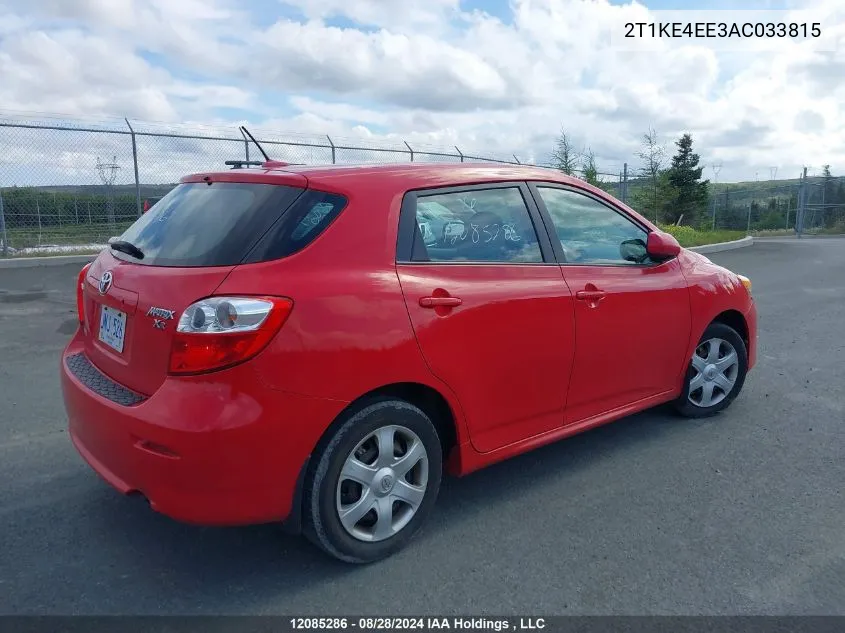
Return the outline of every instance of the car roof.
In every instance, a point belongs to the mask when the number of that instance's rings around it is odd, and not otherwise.
[[[270,161],[257,168],[244,168],[192,174],[181,179],[181,182],[217,181],[222,182],[246,182],[290,185],[337,192],[344,195],[361,187],[366,189],[373,187],[394,192],[497,182],[524,181],[542,181],[577,187],[625,210],[650,228],[656,228],[649,220],[615,197],[581,179],[566,175],[554,168],[511,164],[457,162],[453,163],[426,163],[422,162],[330,165],[294,165],[281,162]]]
[[[333,165],[269,165],[257,168],[228,170],[221,172],[207,172],[188,176],[182,181],[196,181],[207,176],[220,180],[234,180],[243,177],[248,180],[258,177],[265,182],[275,176],[284,181],[295,174],[313,183],[319,182],[341,184],[339,181],[381,179],[399,180],[406,188],[420,188],[430,186],[450,186],[470,183],[523,180],[542,180],[574,185],[583,187],[586,183],[582,180],[568,176],[553,168],[519,165],[487,163],[437,163],[410,162],[406,163],[355,164]]]

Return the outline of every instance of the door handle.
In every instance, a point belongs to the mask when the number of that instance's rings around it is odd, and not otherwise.
[[[462,301],[460,298],[448,296],[430,296],[428,297],[423,297],[419,299],[419,305],[425,308],[448,307],[455,307],[461,305]]]
[[[602,299],[606,296],[606,292],[601,290],[583,290],[576,292],[576,299],[580,300],[589,301],[598,301]]]

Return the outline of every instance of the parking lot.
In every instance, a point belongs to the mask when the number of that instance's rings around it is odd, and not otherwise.
[[[845,614],[845,310],[845,239],[785,239],[758,242],[751,248],[710,255],[712,260],[751,277],[759,311],[759,360],[740,397],[726,413],[705,421],[683,420],[662,407],[530,453],[444,485],[434,516],[413,544],[392,559],[364,568],[333,562],[299,537],[286,536],[275,526],[209,529],[182,525],[152,512],[144,502],[120,496],[97,477],[76,453],[68,440],[58,378],[59,352],[75,328],[74,280],[80,266],[0,270],[0,613],[7,614],[481,614]]]

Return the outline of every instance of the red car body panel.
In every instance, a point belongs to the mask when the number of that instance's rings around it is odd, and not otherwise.
[[[691,357],[701,333],[719,315],[732,312],[739,316],[747,329],[746,337],[749,370],[756,365],[757,353],[757,315],[756,306],[751,296],[736,275],[722,267],[715,265],[702,254],[683,249],[679,257],[689,289],[692,320],[692,334],[688,347],[688,357]],[[684,366],[681,371],[681,376],[687,370]]]
[[[191,175],[182,182],[240,182],[287,185],[345,195],[349,204],[307,248],[270,262],[201,268],[172,268],[133,264],[104,250],[87,272],[83,293],[85,320],[63,353],[61,381],[73,444],[98,474],[123,493],[141,492],[156,510],[180,520],[205,524],[240,524],[282,520],[297,513],[297,493],[308,458],[342,411],[364,395],[391,385],[418,385],[440,394],[453,415],[455,440],[447,464],[451,473],[459,475],[674,398],[681,390],[688,361],[702,332],[714,318],[729,311],[744,318],[751,367],[756,359],[756,311],[751,297],[737,277],[689,250],[661,265],[647,268],[560,265],[556,262],[528,265],[478,265],[396,264],[402,201],[407,191],[476,183],[543,181],[572,185],[597,196],[654,230],[646,219],[598,189],[550,170],[488,165],[399,165],[235,170]],[[156,331],[151,307],[174,310],[176,320],[189,304],[212,295],[260,295],[292,298],[294,309],[272,341],[256,357],[230,368],[191,377],[167,374],[172,331]],[[145,397],[140,403],[126,407],[95,393],[68,369],[68,359],[82,353],[102,375]],[[96,339],[97,313],[103,304],[127,313],[124,353],[114,353]],[[461,298],[460,307],[421,307],[420,298],[446,294]],[[608,293],[597,303],[574,298],[592,283]],[[103,295],[96,285],[105,271],[113,272],[112,288]]]
[[[83,330],[86,353],[93,363],[114,380],[134,391],[146,395],[155,393],[167,376],[173,329],[160,331],[150,327],[153,319],[147,314],[150,308],[165,306],[179,314],[195,300],[212,294],[234,267],[186,268],[174,268],[139,266],[116,259],[110,252],[104,251],[92,264],[88,270],[83,295],[87,321]],[[95,332],[97,323],[90,321],[103,304],[127,313],[125,344],[124,353],[118,353],[99,341]],[[111,288],[106,295],[98,291],[98,280],[106,270],[112,271],[113,279]]]
[[[515,441],[556,429],[563,424],[565,403],[575,347],[575,330],[573,300],[557,266],[527,265],[435,265],[398,265],[399,275],[420,348],[430,370],[459,394],[473,447],[480,452],[492,451]],[[442,295],[445,287],[462,302],[458,309],[443,307],[433,309],[420,306],[419,300],[430,295]]]
[[[677,369],[685,364],[691,325],[689,294],[680,263],[675,259],[659,265],[650,267],[616,266],[562,266],[564,276],[574,292],[592,287],[599,287],[608,294],[598,302],[576,300],[576,333],[575,361],[567,408],[567,424],[577,423],[634,402],[671,393],[678,388]]]
[[[281,521],[290,514],[297,478],[323,429],[302,421],[334,419],[345,407],[345,402],[275,391],[264,388],[249,363],[204,376],[168,377],[152,397],[135,406],[122,406],[93,392],[71,373],[63,361],[62,387],[72,441],[86,461],[109,483],[124,494],[141,493],[155,510],[184,522],[212,525],[231,525]],[[66,349],[64,359],[85,350],[85,342],[78,332]]]

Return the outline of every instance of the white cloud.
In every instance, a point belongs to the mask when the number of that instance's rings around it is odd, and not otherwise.
[[[544,159],[562,125],[596,152],[600,168],[615,174],[625,161],[634,169],[640,136],[652,125],[668,144],[682,132],[692,132],[702,161],[723,160],[720,180],[752,177],[756,171],[778,164],[782,174],[791,174],[807,163],[845,166],[845,4],[837,0],[792,0],[802,16],[819,15],[825,36],[842,43],[835,52],[814,52],[810,46],[786,43],[766,53],[734,53],[709,46],[661,42],[638,52],[614,49],[609,34],[629,21],[648,21],[652,15],[644,2],[613,6],[605,0],[512,0],[507,17],[462,10],[458,0],[289,0],[261,7],[280,10],[275,18],[266,12],[259,21],[248,12],[250,4],[233,0],[33,0],[25,6],[15,0],[0,0],[0,109],[100,116],[112,115],[171,122],[200,121],[227,125],[215,115],[215,107],[243,108],[256,129],[289,131],[324,138],[357,137],[403,147],[402,140],[421,146],[459,147],[466,152]],[[284,6],[296,8],[306,18],[303,23],[285,16]],[[360,28],[327,25],[339,17]]]
[[[325,20],[337,17],[343,17],[360,25],[392,29],[401,29],[442,28],[443,22],[457,16],[459,9],[459,0],[405,0],[398,2],[391,0],[359,0],[352,2],[345,0],[280,0],[280,4],[295,7],[311,20]]]
[[[360,95],[407,107],[421,107],[440,110],[462,108],[461,94],[469,94],[481,105],[496,107],[517,105],[525,99],[519,91],[513,91],[497,70],[474,52],[455,45],[441,42],[428,35],[405,35],[383,30],[373,33],[324,26],[314,22],[303,24],[281,20],[255,39],[260,43],[259,54],[264,64],[245,64],[243,69],[253,81],[264,81],[298,90],[321,90],[342,95]]]

